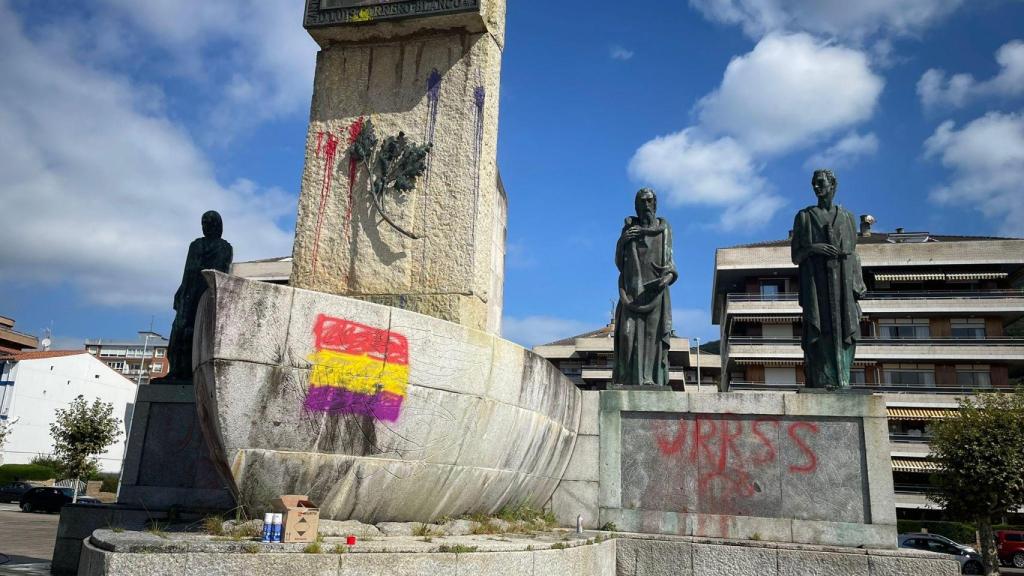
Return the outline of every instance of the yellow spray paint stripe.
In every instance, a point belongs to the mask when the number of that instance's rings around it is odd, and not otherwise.
[[[387,364],[380,360],[363,355],[354,355],[328,350],[321,350],[311,356],[310,361],[314,364],[310,379],[311,384],[315,386],[328,386],[342,388],[357,393],[371,395],[375,394],[380,390],[402,397],[406,395],[409,377],[409,369],[408,365]]]

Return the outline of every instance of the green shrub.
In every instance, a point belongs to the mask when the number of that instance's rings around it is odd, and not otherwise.
[[[929,533],[941,535],[962,544],[971,545],[975,542],[975,526],[972,524],[959,522],[943,521],[899,520],[897,522],[897,529],[899,533],[916,532],[921,532],[924,528]]]
[[[40,481],[56,479],[56,474],[54,469],[45,466],[34,464],[7,464],[0,467],[0,485],[4,485],[16,481]]]

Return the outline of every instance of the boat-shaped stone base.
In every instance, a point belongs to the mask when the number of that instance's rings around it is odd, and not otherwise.
[[[539,508],[549,500],[564,472],[574,447],[580,418],[581,394],[572,383],[545,359],[501,338],[428,316],[348,298],[258,282],[207,271],[209,286],[197,318],[194,355],[197,402],[203,429],[215,461],[232,484],[238,502],[254,513],[265,511],[279,494],[308,494],[320,507],[322,517],[365,521],[426,521],[447,515],[494,512],[506,506],[527,505]]]

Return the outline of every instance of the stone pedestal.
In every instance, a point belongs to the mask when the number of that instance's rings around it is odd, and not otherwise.
[[[209,450],[202,434],[196,411],[194,386],[190,385],[148,385],[139,387],[118,494],[118,504],[154,511],[165,511],[169,509],[223,511],[234,508],[234,501],[227,485],[218,474],[209,456]]]
[[[582,513],[587,528],[613,523],[621,531],[884,549],[896,547],[896,522],[885,405],[881,397],[855,394],[724,393],[698,394],[667,391],[608,391],[584,393],[579,435],[569,465],[550,503],[561,524],[571,524]]]
[[[363,299],[430,315],[496,334],[500,329],[506,207],[496,165],[499,81],[504,35],[505,0],[462,0],[455,2],[357,2],[308,0],[306,26],[321,48],[318,56],[293,256],[291,286]],[[366,170],[350,157],[350,142],[369,119],[379,140],[404,132],[412,142],[432,144],[427,171],[402,201],[389,195],[384,206],[395,222],[421,239],[410,239],[383,222],[371,205]]]

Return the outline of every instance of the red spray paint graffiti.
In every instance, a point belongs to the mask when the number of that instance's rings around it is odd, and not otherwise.
[[[765,470],[782,466],[780,474],[812,475],[818,468],[818,457],[811,442],[819,432],[818,426],[812,422],[800,421],[786,423],[772,418],[748,420],[730,418],[712,419],[698,416],[694,419],[679,419],[674,426],[663,421],[654,425],[654,441],[660,459],[681,459],[696,470],[696,499],[700,504],[700,514],[695,509],[687,512],[697,513],[697,535],[728,536],[729,516],[746,515],[748,504],[762,493]],[[799,453],[799,460],[792,462],[780,462],[781,442],[789,442],[788,454]]]
[[[317,138],[316,157],[320,158],[322,153],[325,160],[325,168],[317,217],[312,259],[312,273],[316,274],[319,247],[325,209],[332,184],[336,153],[339,140],[336,136],[328,132],[319,132]]]

